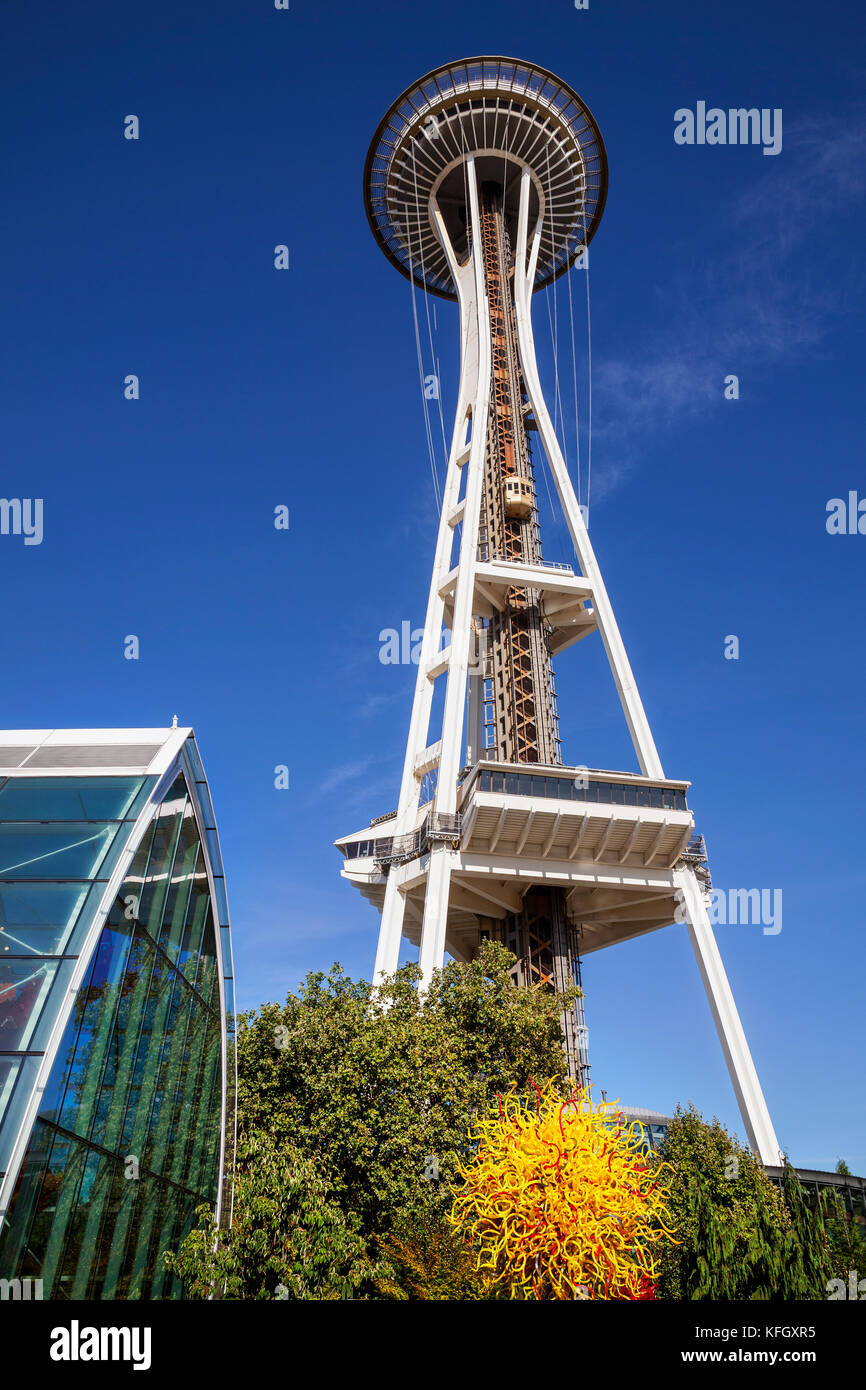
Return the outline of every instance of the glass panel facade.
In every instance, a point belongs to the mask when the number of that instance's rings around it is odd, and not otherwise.
[[[91,823],[56,823],[40,824],[21,822],[5,822],[3,826],[0,865],[0,879],[8,879],[15,875],[22,880],[57,879],[89,880],[96,877],[112,843],[117,837],[117,823],[99,824]],[[107,866],[101,877],[108,877],[111,869]]]
[[[226,1019],[227,1085],[233,1096],[235,1062],[234,1057],[234,995],[233,964],[230,940],[228,908],[219,839],[208,786],[194,739],[188,738],[184,750],[188,775],[194,784],[206,832],[213,880],[215,901],[213,905],[216,926],[220,927],[222,964],[224,979],[224,995],[223,1002]],[[234,1101],[229,1097],[229,1109],[233,1111]]]
[[[0,779],[0,1179],[5,1170],[41,1057],[54,1024],[78,956],[106,888],[107,881],[154,781],[140,776],[89,777],[72,775],[63,777],[9,777]]]
[[[77,952],[71,938],[79,921],[85,930],[90,924],[104,890],[104,882],[97,889],[87,883],[33,883],[0,881],[0,959],[18,953],[27,958],[57,955]]]
[[[178,776],[146,830],[100,934],[55,1056],[0,1238],[0,1278],[42,1278],[46,1299],[179,1298],[181,1288],[162,1268],[161,1252],[178,1246],[194,1224],[196,1205],[217,1201],[222,1130],[223,1050],[217,935],[205,856],[185,780]],[[0,957],[18,1008],[6,1008],[8,1047],[0,1041],[0,1105],[24,1090],[14,1050],[24,1044],[26,1023],[38,1014],[32,995],[50,985],[48,969],[72,968],[75,961]],[[16,909],[21,919],[38,916],[28,927],[35,945],[56,937],[74,940],[73,923],[84,907],[68,885],[54,885],[53,899],[21,898]],[[115,779],[84,779],[114,783],[83,801],[88,810],[138,808],[140,778],[128,796]],[[67,816],[72,792],[52,787],[50,803]],[[8,798],[17,811],[30,804],[26,798]],[[54,923],[38,923],[39,913],[55,917]]]
[[[666,1119],[662,1122],[650,1122],[644,1119],[639,1121],[642,1129],[642,1138],[641,1147],[645,1153],[651,1153],[659,1150],[665,1139],[670,1121]],[[607,1123],[612,1130],[619,1124],[619,1120],[611,1118]],[[625,1117],[626,1123],[634,1123],[636,1118],[626,1113]]]
[[[9,1161],[14,1140],[23,1121],[26,1107],[36,1081],[43,1054],[33,1054],[18,1058],[0,1057],[0,1172],[5,1172]]]
[[[137,810],[133,805],[145,779],[125,777],[86,777],[22,778],[9,778],[0,788],[0,821],[112,821],[135,818]]]
[[[567,776],[533,774],[513,774],[487,768],[479,772],[477,785],[479,791],[506,792],[570,801],[657,807],[684,811],[688,809],[683,789],[648,787],[632,783],[589,781],[587,785],[581,785],[582,779],[574,774]]]
[[[477,789],[482,792],[504,793],[596,804],[614,804],[630,806],[645,806],[684,811],[688,810],[685,793],[682,789],[649,787],[634,784],[591,781],[582,786],[583,778],[573,774],[569,777],[534,773],[517,773],[485,768],[478,773]],[[351,842],[345,848],[345,858],[384,858],[390,853],[394,837],[380,837]]]

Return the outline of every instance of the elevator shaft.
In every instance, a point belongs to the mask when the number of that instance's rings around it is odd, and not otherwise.
[[[480,234],[490,321],[492,364],[492,383],[479,536],[479,558],[485,561],[499,559],[529,563],[541,560],[541,544],[531,456],[526,433],[527,397],[519,364],[513,286],[513,262],[501,187],[490,183],[483,185],[480,208]],[[512,585],[506,592],[504,609],[494,612],[487,631],[488,670],[484,690],[484,744],[487,756],[513,763],[557,763],[561,761],[549,637],[537,590]]]
[[[525,423],[529,408],[518,357],[516,314],[513,293],[513,258],[501,187],[490,183],[483,185],[480,206],[480,235],[490,320],[492,381],[479,538],[479,559],[538,563],[542,557],[532,460]],[[561,759],[549,635],[538,592],[529,586],[508,588],[503,611],[495,612],[488,627],[484,730],[486,755],[508,763],[560,763]],[[562,888],[530,888],[518,913],[510,914],[493,932],[518,957],[512,975],[517,985],[561,991],[581,982],[577,933],[569,918]],[[569,1075],[581,1085],[588,1085],[589,1075],[582,997],[560,1017]]]
[[[561,992],[575,985],[581,988],[581,975],[577,933],[568,918],[564,891],[558,887],[532,887],[526,893],[519,913],[509,914],[493,933],[518,959],[511,976],[516,985],[526,988],[538,987]],[[590,1074],[584,1005],[582,995],[559,1017],[569,1075],[582,1087],[588,1086]]]

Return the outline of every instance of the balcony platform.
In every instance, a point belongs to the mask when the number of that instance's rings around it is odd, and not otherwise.
[[[515,587],[533,589],[541,599],[544,616],[550,627],[550,655],[556,655],[597,629],[597,621],[592,605],[592,587],[586,579],[575,574],[573,568],[564,564],[539,561],[535,563],[498,559],[477,562],[475,569],[472,613],[490,619],[496,611],[504,611],[508,590]],[[445,625],[450,628],[453,623],[453,604],[458,572],[456,567],[448,575],[440,591],[440,597],[444,600]]]
[[[519,910],[524,893],[533,885],[557,885],[566,889],[568,915],[581,930],[581,951],[586,954],[672,923],[676,907],[673,873],[694,838],[694,821],[686,802],[687,782],[650,779],[634,774],[578,768],[523,766],[481,761],[464,775],[458,799],[458,817],[444,833],[423,806],[413,833],[397,838],[387,832],[397,817],[383,819],[335,842],[345,858],[342,874],[381,910],[388,873],[395,874],[406,908],[403,930],[412,942],[419,942],[430,853],[434,841],[445,842],[454,855],[447,927],[447,950],[458,959],[470,959],[491,919],[499,920]]]

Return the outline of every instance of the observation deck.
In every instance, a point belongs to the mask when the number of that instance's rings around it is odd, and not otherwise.
[[[386,833],[397,812],[335,842],[345,859],[342,874],[381,910],[388,873],[396,874],[406,902],[406,935],[419,942],[429,850],[436,840],[448,841],[455,855],[447,930],[448,951],[459,959],[471,958],[487,919],[500,920],[519,910],[524,893],[534,884],[567,887],[567,912],[581,931],[582,955],[671,923],[677,907],[673,871],[689,858],[707,859],[694,834],[694,821],[686,799],[689,782],[577,767],[504,764],[484,758],[465,772],[459,788],[457,816],[437,817],[429,804],[419,808],[415,830],[398,838]]]
[[[471,155],[477,163],[480,183],[490,177],[503,185],[506,219],[516,218],[521,168],[528,167],[532,180],[531,222],[542,213],[541,240],[534,289],[541,288],[565,273],[595,233],[603,211],[607,187],[607,159],[599,129],[589,109],[576,92],[547,69],[510,58],[485,56],[447,64],[430,72],[396,99],[379,125],[370,148],[363,178],[366,212],[376,240],[394,265],[423,289],[442,298],[457,298],[452,274],[431,217],[434,199],[459,257],[467,256],[465,162]]]

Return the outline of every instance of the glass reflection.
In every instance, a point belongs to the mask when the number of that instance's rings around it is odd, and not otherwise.
[[[215,928],[204,853],[185,783],[178,778],[144,836],[109,915],[71,1013],[42,1097],[17,1187],[0,1239],[0,1277],[40,1277],[47,1297],[76,1299],[179,1297],[180,1289],[161,1267],[160,1253],[182,1241],[194,1223],[197,1204],[216,1203],[222,1121],[222,1040]],[[0,1047],[20,1047],[38,1015],[35,994],[49,988],[61,962],[42,958],[35,948],[72,929],[87,886],[50,885],[64,893],[32,898],[33,885],[15,885],[14,895],[0,896],[3,928],[20,930],[31,956],[0,956]],[[15,1084],[14,1066],[0,1069],[0,1097]],[[73,851],[58,842],[59,856]],[[138,1176],[129,1178],[130,1158]]]
[[[136,795],[144,784],[145,778],[113,777],[71,777],[37,778],[20,777],[8,779],[0,788],[0,821],[102,821],[122,819],[129,814]]]

